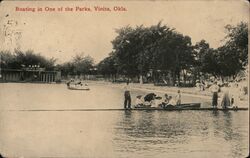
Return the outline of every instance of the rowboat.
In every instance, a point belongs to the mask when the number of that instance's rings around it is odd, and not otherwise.
[[[177,111],[190,110],[207,111],[240,111],[244,110],[245,111],[249,109],[246,107],[229,107],[225,108],[219,107],[215,108],[211,107],[201,107],[201,104],[199,103],[184,103],[186,104],[182,104],[175,106],[169,106],[162,108],[164,107],[140,107],[129,109],[130,110],[140,110],[157,111]]]
[[[213,107],[205,108],[163,108],[152,107],[148,108],[140,108],[124,109],[114,109],[110,110],[112,109],[106,110],[108,109],[99,110],[102,111],[109,111],[124,110],[141,111],[191,111],[189,110],[194,111],[248,111],[248,108],[243,108],[245,107],[239,108],[240,107],[236,108],[225,108],[227,109],[221,108],[211,108]],[[84,111],[86,111],[85,109]],[[90,111],[92,111],[91,109]]]
[[[85,86],[79,86],[81,85],[77,86],[73,85],[75,86],[73,86],[71,85],[66,87],[70,90],[90,90],[90,88],[89,87],[84,85]]]
[[[170,105],[163,107],[136,107],[133,109],[153,109],[157,110],[164,109],[172,109],[176,110],[181,109],[197,109],[201,107],[201,103],[184,103],[186,104],[182,104],[174,106]]]

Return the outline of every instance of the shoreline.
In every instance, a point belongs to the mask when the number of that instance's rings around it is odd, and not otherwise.
[[[205,99],[205,100],[210,101],[212,97],[212,93],[207,90],[209,89],[207,89],[203,91],[199,91],[194,87],[181,87],[161,86],[156,86],[153,84],[144,84],[134,83],[130,83],[130,86],[132,90],[137,90],[147,92],[161,93],[162,94],[167,93],[174,94],[178,91],[176,90],[180,90],[183,96],[193,97]],[[99,81],[87,80],[83,80],[83,82],[85,82],[91,85],[102,85],[109,86],[122,89],[125,85],[125,83],[115,83],[108,81]],[[25,84],[23,83],[34,84],[66,84],[66,83],[63,79],[62,82],[58,83],[53,82],[49,83],[33,82],[0,82],[0,84],[3,83],[18,83]],[[245,95],[243,100],[240,100],[239,102],[241,106],[239,107],[249,107],[249,104],[247,95]],[[218,100],[220,103],[222,93],[219,93],[219,97]]]
[[[207,90],[209,89],[202,91],[197,91],[195,87],[179,87],[161,86],[155,86],[152,84],[144,84],[134,83],[130,83],[130,86],[132,90],[136,90],[159,93],[165,94],[163,93],[169,93],[174,94],[179,90],[181,91],[182,95],[187,96],[199,98],[201,98],[209,101],[210,100],[212,99],[212,93]],[[107,81],[97,81],[85,80],[86,82],[90,84],[94,84],[105,85],[114,87],[122,89],[125,85],[125,83],[114,83]],[[241,106],[239,107],[249,107],[249,104],[247,96],[246,97],[245,95],[244,100],[240,100],[239,102]],[[219,93],[218,101],[220,102],[222,93]]]

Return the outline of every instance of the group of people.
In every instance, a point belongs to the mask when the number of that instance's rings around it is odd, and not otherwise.
[[[178,90],[176,95],[177,96],[173,97],[167,94],[164,95],[164,97],[157,96],[155,93],[149,93],[147,94],[143,97],[142,95],[138,95],[136,98],[134,107],[136,108],[151,107],[160,107],[165,108],[170,107],[177,106],[181,104],[181,95],[180,90]],[[124,93],[124,109],[131,109],[131,99],[129,83],[128,81],[126,85],[124,88],[125,92]]]
[[[215,80],[209,88],[209,91],[212,92],[212,106],[213,108],[217,108],[218,104],[219,92],[221,92],[221,100],[220,104],[222,108],[226,108],[231,107],[236,108],[239,104],[240,97],[240,93],[235,90],[239,88],[232,85],[228,87],[227,86],[221,87],[220,87],[217,81]],[[178,90],[176,95],[174,96],[170,96],[166,94],[162,97],[158,96],[154,93],[150,93],[145,95],[146,96],[138,95],[136,98],[134,107],[138,108],[141,107],[160,107],[164,108],[172,106],[180,105],[181,103],[181,95],[180,90]],[[131,98],[130,91],[129,82],[126,83],[124,97],[125,97],[124,104],[124,108],[126,109],[130,109],[131,107]],[[232,88],[236,87],[235,88],[235,89]]]
[[[79,86],[88,86],[88,84],[86,83],[84,84],[81,80],[79,81],[74,81],[72,78],[71,80],[66,82],[66,83],[69,88],[70,85]]]
[[[164,97],[157,96],[155,93],[152,93],[146,94],[143,98],[142,95],[138,95],[136,98],[135,104],[135,108],[152,107],[160,107],[164,108],[176,106],[177,104],[177,106],[181,104],[181,95],[179,89],[175,97],[173,97],[167,94],[164,95]]]
[[[196,90],[199,91],[204,91],[207,86],[207,84],[203,81],[201,81],[201,82],[197,80],[195,86]]]
[[[218,86],[216,79],[211,86],[210,85],[209,89],[212,93],[212,106],[213,108],[217,108],[218,104],[218,94],[220,90],[222,93],[221,100],[222,98],[221,102],[221,106],[222,108],[226,108],[230,107],[237,108],[237,107],[239,100],[239,93],[238,95],[236,91],[236,93],[232,91],[230,91],[230,88],[232,89],[232,87],[225,87],[220,88],[219,85]]]

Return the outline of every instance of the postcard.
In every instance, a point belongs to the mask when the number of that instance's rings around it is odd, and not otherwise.
[[[139,0],[66,0],[60,1],[48,0],[2,0],[0,4],[0,157],[13,158],[17,157],[32,158],[50,157],[61,158],[73,157],[86,158],[158,158],[168,157],[173,158],[185,157],[192,158],[212,157],[217,158],[234,158],[247,157],[249,153],[249,73],[248,45],[249,3],[244,0]]]

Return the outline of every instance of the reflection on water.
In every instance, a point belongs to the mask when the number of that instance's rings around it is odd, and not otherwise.
[[[174,112],[154,111],[125,111],[120,119],[116,124],[115,141],[115,145],[116,151],[120,153],[121,158],[125,152],[127,153],[125,157],[128,155],[133,157],[135,154],[139,157],[147,157],[154,156],[152,157],[172,156],[177,157],[181,156],[190,157],[198,157],[208,155],[218,157],[232,157],[245,156],[247,153],[248,133],[242,134],[239,130],[245,129],[247,133],[247,124],[243,127],[237,128],[237,121],[240,121],[244,116],[241,118],[242,114],[247,115],[247,112],[239,113],[236,114],[236,118],[233,118],[231,112],[197,112],[199,111],[191,112]]]
[[[225,112],[221,111],[128,111],[85,111],[37,112],[5,111],[8,109],[61,109],[84,108],[120,108],[123,97],[122,90],[105,86],[93,86],[88,93],[75,91],[68,91],[64,85],[54,85],[8,84],[0,85],[0,101],[1,105],[0,116],[0,152],[9,156],[40,157],[96,157],[107,158],[128,157],[135,158],[154,157],[158,158],[167,157],[215,157],[244,157],[248,154],[249,132],[248,111],[229,111]],[[194,98],[185,98],[185,101],[193,100],[197,101],[200,99]],[[132,94],[134,96],[140,93],[139,91],[133,91]]]

